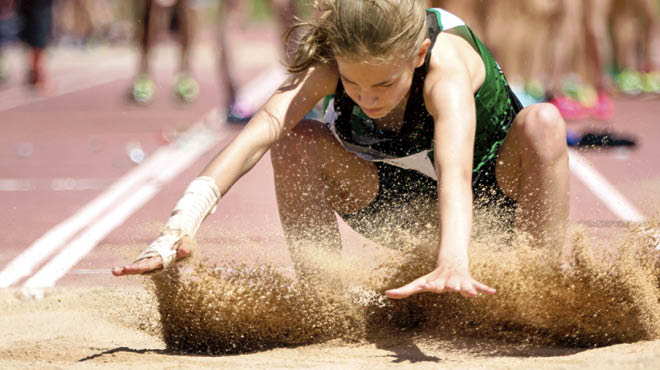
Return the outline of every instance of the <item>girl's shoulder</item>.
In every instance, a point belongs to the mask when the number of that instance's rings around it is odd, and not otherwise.
[[[449,30],[438,35],[432,50],[428,66],[427,76],[425,84],[432,86],[439,82],[446,81],[450,83],[457,80],[457,79],[447,77],[464,75],[468,76],[475,91],[482,83],[485,76],[485,66],[479,53],[475,51],[472,45],[459,35],[454,34]]]
[[[315,66],[318,70],[319,78],[324,87],[323,93],[326,95],[334,94],[338,84],[339,80],[339,71],[336,63],[320,63]]]
[[[303,90],[314,95],[329,95],[335,92],[339,79],[339,72],[335,63],[315,63],[306,70],[302,72],[295,74],[290,77],[289,82],[294,86],[301,84],[307,86]]]
[[[431,53],[428,63],[427,78],[431,78],[435,75],[449,72],[466,65],[467,63],[465,50],[463,50],[463,43],[461,39],[451,34],[452,33],[443,32],[437,36],[436,40],[429,52]]]
[[[427,9],[427,14],[432,17],[432,22],[437,22],[437,32],[431,53],[431,68],[436,67],[447,67],[451,69],[457,67],[467,64],[476,57],[481,58],[475,51],[475,46],[472,41],[473,35],[463,20],[454,14],[446,10],[438,8]]]
[[[339,71],[336,62],[329,62],[327,63],[318,63],[314,64],[311,68],[313,68],[316,72],[318,74],[323,78],[331,80],[338,80],[339,76]]]

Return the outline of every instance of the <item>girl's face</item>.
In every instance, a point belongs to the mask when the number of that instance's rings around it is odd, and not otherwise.
[[[353,101],[358,104],[364,113],[372,119],[378,119],[384,117],[401,103],[410,90],[415,69],[423,64],[430,42],[425,42],[417,55],[411,59],[377,63],[361,62],[351,62],[338,58],[337,63],[341,80],[346,92]]]

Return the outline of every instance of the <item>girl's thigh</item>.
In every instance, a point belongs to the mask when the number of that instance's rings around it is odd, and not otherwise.
[[[319,183],[323,185],[323,189],[315,189],[324,192],[329,203],[337,212],[344,213],[357,211],[367,206],[375,198],[379,188],[377,168],[375,164],[360,158],[355,154],[345,149],[335,138],[322,122],[307,120],[300,123],[281,140],[274,147],[271,154],[275,169],[281,171],[280,175],[285,177],[289,174],[289,181],[294,182],[302,181],[310,184]]]

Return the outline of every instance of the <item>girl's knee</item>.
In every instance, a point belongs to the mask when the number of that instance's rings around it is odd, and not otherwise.
[[[540,159],[553,160],[566,153],[566,125],[560,113],[554,105],[546,103],[542,103],[531,106],[524,117],[523,128],[524,136],[529,146]]]

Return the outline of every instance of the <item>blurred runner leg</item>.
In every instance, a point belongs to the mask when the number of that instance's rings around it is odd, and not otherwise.
[[[174,6],[173,22],[175,22],[175,29],[180,47],[180,59],[179,70],[175,80],[175,93],[180,100],[184,102],[191,102],[195,100],[199,93],[199,84],[193,77],[191,65],[191,52],[197,28],[197,23],[196,14],[192,6],[190,0],[178,0]]]
[[[142,104],[146,104],[152,102],[155,96],[156,88],[151,76],[150,65],[150,58],[158,33],[158,29],[164,17],[164,8],[160,7],[155,4],[155,0],[145,0],[142,16],[137,20],[141,27],[138,27],[140,53],[139,57],[138,72],[132,83],[130,96],[133,101]]]
[[[51,36],[53,0],[24,0],[19,2],[19,12],[23,21],[23,26],[20,37],[28,45],[29,49],[28,75],[27,82],[31,86],[38,92],[42,93],[46,92],[46,79],[44,65],[45,50],[49,44]]]
[[[586,75],[588,84],[596,88],[597,92],[596,101],[592,108],[592,116],[602,120],[609,120],[613,118],[615,111],[614,103],[609,93],[610,85],[606,71],[608,63],[613,59],[612,44],[608,29],[608,23],[613,5],[613,0],[586,0],[584,17],[587,63]]]
[[[15,12],[15,7],[14,0],[0,0],[0,83],[4,82],[7,79],[8,73],[5,63],[4,56],[4,50],[5,44],[9,42],[15,35],[17,31],[17,22]]]
[[[254,113],[249,111],[237,104],[236,86],[232,78],[232,72],[229,33],[231,29],[236,29],[238,25],[245,22],[247,2],[238,0],[224,0],[220,12],[220,23],[218,37],[218,43],[219,81],[221,92],[224,98],[223,106],[226,107],[227,121],[231,123],[246,123]],[[270,0],[269,3],[276,20],[279,35],[283,36],[293,22],[296,12],[296,0]],[[286,60],[288,52],[287,46],[282,40],[282,58]]]

